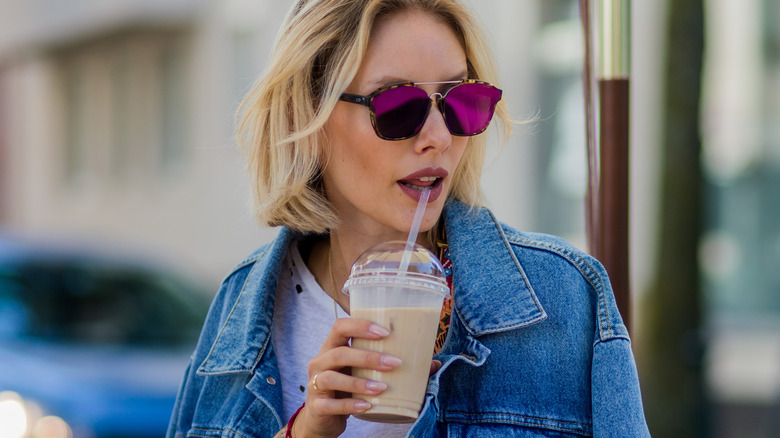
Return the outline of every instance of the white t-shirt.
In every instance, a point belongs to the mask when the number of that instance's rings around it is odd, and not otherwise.
[[[293,241],[283,263],[275,298],[274,326],[272,332],[272,339],[278,360],[282,385],[284,422],[288,421],[290,417],[305,401],[308,384],[308,364],[318,353],[336,318],[332,296],[321,288],[303,261],[298,249],[298,241]],[[347,428],[341,437],[363,437],[392,438],[405,437],[412,424],[385,424],[364,421],[350,416],[347,422]],[[336,306],[339,319],[349,316],[340,306]]]

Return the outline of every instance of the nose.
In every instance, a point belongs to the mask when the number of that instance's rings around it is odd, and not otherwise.
[[[440,110],[439,101],[442,97],[440,93],[435,93],[431,95],[429,113],[419,133],[414,138],[415,151],[421,153],[431,149],[437,150],[441,153],[447,150],[451,144],[452,140],[452,135],[449,131],[445,123],[442,112]]]

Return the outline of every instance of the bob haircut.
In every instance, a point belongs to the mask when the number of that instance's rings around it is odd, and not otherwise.
[[[338,227],[338,217],[325,196],[321,176],[329,155],[328,143],[322,129],[341,95],[352,81],[360,67],[374,24],[391,15],[406,11],[420,11],[429,14],[449,26],[460,40],[466,55],[469,78],[497,82],[495,66],[482,32],[471,12],[456,0],[299,0],[288,14],[276,39],[268,67],[241,103],[237,116],[237,142],[246,155],[252,191],[253,210],[259,223],[268,226],[284,225],[299,232],[323,234]],[[450,196],[472,206],[482,205],[483,197],[480,180],[485,156],[486,140],[484,134],[470,137],[464,154],[454,173]],[[511,130],[511,122],[503,99],[498,105],[495,114],[503,126],[502,137],[506,138]]]

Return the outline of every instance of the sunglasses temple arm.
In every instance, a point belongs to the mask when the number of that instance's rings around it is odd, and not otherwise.
[[[340,100],[365,106],[370,106],[370,98],[366,96],[356,95],[355,94],[343,93],[338,100]]]

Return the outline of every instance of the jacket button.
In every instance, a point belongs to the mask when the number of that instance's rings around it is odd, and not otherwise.
[[[272,377],[268,377],[266,380],[268,384],[273,385],[277,384],[276,383],[276,380]]]

